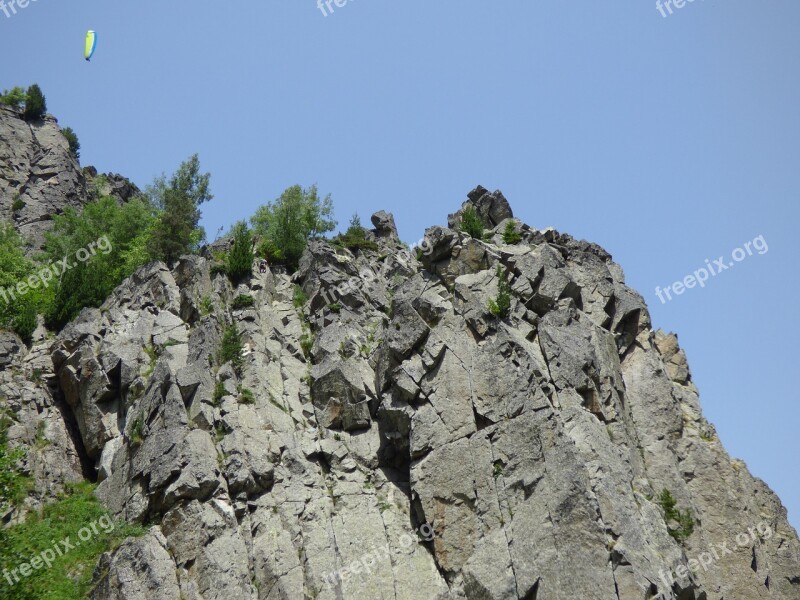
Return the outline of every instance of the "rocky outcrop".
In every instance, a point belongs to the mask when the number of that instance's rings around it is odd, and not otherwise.
[[[45,240],[44,235],[51,228],[53,216],[62,213],[67,206],[79,208],[99,196],[113,196],[123,203],[140,194],[138,188],[126,178],[116,174],[110,174],[99,177],[92,167],[82,170],[76,157],[70,152],[68,142],[55,118],[49,115],[38,121],[30,122],[23,119],[21,111],[0,104],[0,221],[12,222],[25,239],[31,253],[40,250]]]
[[[686,358],[674,335],[654,330],[643,298],[625,285],[623,272],[599,246],[517,223],[522,242],[504,246],[500,232],[513,213],[501,193],[478,188],[468,198],[491,228],[485,242],[448,227],[431,227],[419,258],[397,240],[391,216],[376,213],[375,250],[350,251],[321,240],[311,241],[295,274],[257,269],[238,286],[211,270],[207,258],[186,256],[173,270],[158,262],[138,270],[97,309],[86,309],[53,340],[40,339],[28,358],[8,358],[23,345],[13,337],[0,339],[3,391],[15,386],[13,411],[47,410],[47,438],[74,460],[58,463],[42,481],[81,476],[81,458],[100,482],[97,496],[118,517],[152,526],[147,534],[104,556],[96,570],[92,598],[293,599],[297,598],[496,599],[800,599],[800,543],[777,496],[726,453],[712,425],[704,419]],[[242,334],[241,360],[222,362],[219,351],[224,332],[233,326]],[[52,359],[38,388],[12,378],[12,369],[40,363]],[[658,499],[665,489],[691,517],[691,527],[668,519]],[[497,317],[488,307],[500,291],[499,276],[506,277],[512,294],[508,311]],[[253,305],[231,309],[233,298],[250,295]],[[71,419],[78,439],[71,447],[67,424]],[[13,434],[25,438],[22,416]],[[64,415],[54,413],[59,398]]]

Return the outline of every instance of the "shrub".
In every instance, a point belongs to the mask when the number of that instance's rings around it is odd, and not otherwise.
[[[286,257],[283,251],[270,239],[265,239],[259,243],[257,250],[258,256],[267,260],[271,264],[286,264]]]
[[[239,385],[239,402],[243,404],[255,404],[255,397],[252,391]]]
[[[51,328],[58,329],[71,320],[85,307],[98,307],[119,284],[139,267],[154,259],[147,247],[157,218],[155,210],[147,203],[137,198],[121,205],[112,197],[106,197],[86,205],[81,213],[70,207],[66,207],[63,214],[54,216],[52,230],[45,235],[44,260],[56,264],[64,257],[74,257],[79,250],[87,251],[92,248],[91,256],[86,262],[77,261],[74,266],[55,279],[49,290],[53,295],[46,314],[46,321]]]
[[[0,415],[0,514],[4,513],[9,507],[18,505],[25,496],[28,486],[28,478],[23,475],[16,463],[26,455],[26,448],[18,447],[13,450],[9,449],[7,434],[11,421],[4,415]]]
[[[18,299],[17,302],[16,313],[12,320],[12,326],[14,331],[25,341],[30,341],[38,323],[37,309],[32,299],[26,296]]]
[[[468,234],[472,237],[479,240],[483,238],[484,230],[484,225],[476,210],[472,205],[468,205],[463,211],[460,226],[460,230]]]
[[[314,343],[314,337],[312,332],[308,329],[304,329],[300,339],[301,349],[305,357],[308,359],[311,357],[311,351],[313,347]]]
[[[69,149],[72,154],[76,159],[80,159],[80,144],[77,135],[71,127],[67,127],[62,130],[62,133],[67,140],[69,145]]]
[[[16,193],[13,199],[12,207],[12,211],[17,212],[26,206],[26,204],[21,198],[20,193]]]
[[[670,492],[665,487],[662,491],[659,497],[659,503],[664,513],[664,518],[670,535],[677,541],[681,542],[690,537],[694,529],[694,521],[690,509],[687,509],[683,512],[676,508],[677,502]],[[675,527],[670,526],[672,522],[676,522],[679,526]]]
[[[270,246],[262,246],[263,256],[273,261],[276,257],[271,255],[279,250],[282,258],[279,262],[284,261],[293,268],[297,266],[309,239],[316,237],[335,228],[337,222],[332,219],[333,205],[329,194],[322,200],[318,195],[316,185],[304,191],[298,184],[285,190],[278,199],[259,208],[251,219],[256,234],[269,242]]]
[[[67,491],[54,502],[45,506],[41,512],[33,513],[23,522],[6,529],[0,529],[0,572],[8,572],[12,583],[5,577],[0,578],[0,597],[7,600],[29,600],[34,598],[63,599],[88,597],[94,570],[100,556],[105,552],[112,551],[127,537],[144,535],[147,531],[141,527],[113,521],[107,512],[94,497],[94,486],[86,483],[68,485]],[[48,550],[54,555],[54,560],[47,568],[33,569],[31,574],[17,582],[10,572]],[[54,541],[68,539],[74,540],[74,547],[62,553],[53,551]],[[83,530],[88,531],[92,534],[85,540],[78,535]]]
[[[212,402],[215,406],[218,405],[226,394],[224,383],[221,381],[216,381],[212,397]]]
[[[32,84],[26,92],[25,107],[23,114],[23,119],[30,121],[40,120],[46,113],[46,100],[40,88],[37,84]]]
[[[227,269],[225,264],[216,263],[211,265],[210,270],[210,274],[212,278],[218,275],[227,275]]]
[[[254,306],[254,298],[250,295],[239,295],[232,301],[232,308],[235,310]]]
[[[133,447],[138,447],[143,443],[144,439],[144,421],[142,416],[137,417],[132,426],[130,435],[131,443]]]
[[[254,255],[252,249],[252,234],[245,222],[241,221],[235,224],[232,232],[233,240],[233,244],[226,258],[226,269],[229,276],[233,281],[238,281],[251,274]]]
[[[297,285],[294,290],[293,303],[294,307],[298,309],[302,309],[305,305],[307,303],[308,299],[302,287]]]
[[[12,329],[25,341],[29,340],[37,324],[37,313],[47,305],[48,291],[41,288],[31,289],[25,295],[16,295],[15,289],[18,283],[26,281],[36,271],[36,265],[26,257],[24,243],[22,239],[11,224],[0,222],[0,289],[5,297],[0,296],[0,328]]]
[[[20,87],[15,87],[10,90],[5,90],[0,96],[0,103],[14,108],[18,108],[26,101],[26,93],[24,89]]]
[[[509,220],[506,224],[502,236],[504,243],[511,245],[519,243],[522,239],[521,233],[517,232],[516,226],[513,220]]]
[[[222,365],[230,361],[234,368],[239,371],[242,365],[242,353],[243,347],[240,334],[235,325],[231,325],[225,329],[222,340],[221,346],[218,357],[219,364]]]
[[[199,307],[201,316],[205,316],[211,314],[214,309],[213,301],[210,296],[206,295],[202,299]]]
[[[497,277],[499,278],[498,295],[494,300],[490,299],[488,305],[489,311],[496,317],[504,317],[508,314],[511,304],[511,290],[509,280],[510,275],[507,269],[503,270],[499,265],[497,271]]]
[[[331,304],[327,307],[331,310],[329,311],[336,313],[340,313],[343,304],[336,302]]]
[[[362,226],[359,215],[354,214],[350,221],[349,226],[345,233],[336,237],[333,244],[350,249],[352,251],[362,249],[376,250],[379,248],[377,244],[366,237],[366,229]]]

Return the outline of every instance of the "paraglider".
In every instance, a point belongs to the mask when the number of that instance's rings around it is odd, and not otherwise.
[[[84,57],[86,61],[90,61],[95,51],[97,43],[97,35],[95,31],[89,30],[86,35],[84,53]]]

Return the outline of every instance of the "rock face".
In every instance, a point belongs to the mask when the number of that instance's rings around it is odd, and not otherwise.
[[[499,234],[513,213],[501,193],[477,188],[469,199],[492,230],[486,242],[443,226],[427,230],[428,252],[418,259],[398,242],[389,215],[375,216],[377,250],[351,252],[319,240],[309,244],[296,274],[256,270],[236,287],[201,257],[186,257],[172,270],[158,263],[144,267],[123,283],[99,309],[85,310],[53,340],[41,339],[30,351],[12,336],[0,338],[0,387],[20,422],[11,432],[21,440],[31,438],[38,417],[63,460],[41,458],[41,483],[81,477],[83,463],[98,477],[100,500],[118,517],[151,525],[150,532],[103,557],[95,573],[92,599],[345,599],[356,598],[505,600],[800,599],[800,543],[778,498],[725,451],[712,426],[702,416],[697,391],[676,336],[653,330],[643,298],[625,285],[622,271],[601,247],[557,233],[520,226],[522,242],[507,247]],[[235,325],[243,340],[242,365],[218,362],[223,331]],[[487,306],[499,291],[498,266],[511,286],[508,314],[494,317]],[[692,527],[666,519],[659,498],[665,489],[692,518]],[[252,307],[230,309],[233,298],[245,294],[255,299]],[[42,384],[24,383],[35,364],[42,370]],[[308,300],[295,307],[297,286]]]
[[[90,167],[82,171],[77,159],[70,152],[68,143],[54,117],[47,115],[40,121],[28,122],[23,119],[21,111],[0,104],[0,221],[12,222],[28,242],[31,253],[40,250],[44,242],[44,233],[50,229],[53,215],[61,214],[68,205],[78,209],[99,195],[115,196],[120,202],[126,202],[140,193],[136,186],[122,176],[110,174],[95,182],[97,171]]]

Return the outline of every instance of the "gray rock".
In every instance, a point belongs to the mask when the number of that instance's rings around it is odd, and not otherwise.
[[[371,216],[371,220],[376,232],[379,237],[387,237],[395,239],[399,239],[398,234],[393,215],[382,210],[375,213]]]

